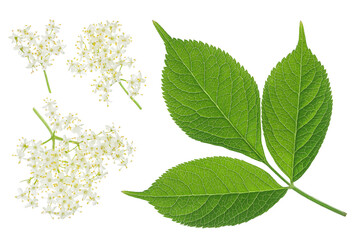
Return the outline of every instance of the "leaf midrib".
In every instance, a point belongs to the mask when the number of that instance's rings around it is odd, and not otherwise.
[[[208,194],[193,194],[175,195],[165,195],[157,196],[144,194],[142,195],[136,193],[135,196],[140,197],[144,197],[161,198],[165,198],[184,197],[194,197],[213,196],[219,196],[234,195],[238,195],[256,193],[261,193],[272,192],[277,191],[286,190],[289,188],[283,187],[279,188],[267,190],[259,191],[237,192],[222,193]]]
[[[177,52],[175,48],[174,48],[169,40],[165,38],[167,42],[174,51],[179,59],[181,60],[181,62],[186,68],[193,77],[198,85],[199,85],[203,92],[207,95],[210,100],[217,108],[223,116],[230,124],[232,127],[237,133],[245,142],[251,149],[259,158],[262,162],[267,163],[267,162],[266,158],[261,156],[258,152],[258,151],[253,148],[252,146],[247,140],[238,130],[228,118],[218,105],[211,97],[207,92],[201,85],[198,80],[193,73],[184,62]]]
[[[294,141],[293,148],[293,153],[291,165],[292,165],[291,170],[291,182],[293,181],[294,177],[294,169],[295,159],[296,147],[296,143],[298,128],[298,119],[300,108],[299,110],[300,100],[301,89],[302,75],[302,71],[303,63],[302,65],[303,55],[303,45],[301,41],[300,56],[300,69],[299,78],[298,91],[297,108],[295,122],[294,136],[293,143]]]

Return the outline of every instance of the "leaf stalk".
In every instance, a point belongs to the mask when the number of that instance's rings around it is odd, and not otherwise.
[[[304,192],[298,188],[293,185],[295,184],[291,184],[290,186],[289,184],[289,188],[300,194],[302,196],[325,208],[338,214],[345,217],[347,214],[347,213],[329,205],[315,198]]]
[[[288,185],[288,188],[293,190],[302,196],[315,203],[323,207],[340,215],[345,217],[347,214],[347,213],[329,205],[319,200],[304,192],[298,188],[291,182],[290,183],[280,174],[268,163],[266,165],[270,168],[272,172],[276,174],[280,179]]]

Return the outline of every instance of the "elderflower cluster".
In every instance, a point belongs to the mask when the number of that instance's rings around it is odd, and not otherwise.
[[[23,181],[28,185],[24,188],[19,190],[19,194],[15,197],[27,203],[26,206],[35,208],[39,206],[43,208],[43,213],[49,214],[53,217],[63,218],[69,217],[77,212],[85,204],[98,204],[99,197],[96,191],[98,183],[104,178],[107,173],[106,169],[107,161],[113,161],[120,168],[127,165],[134,150],[132,143],[128,142],[127,139],[120,135],[118,129],[113,126],[107,126],[105,130],[98,132],[83,129],[77,116],[73,114],[62,117],[58,112],[58,108],[55,101],[45,99],[46,103],[44,107],[50,124],[49,125],[43,117],[35,110],[38,116],[50,132],[50,137],[47,141],[28,140],[24,138],[20,139],[16,155],[21,162],[26,162],[28,167],[31,169],[29,178]],[[60,137],[60,134],[71,134],[72,138],[64,135]]]
[[[24,29],[17,29],[15,32],[14,29],[10,38],[15,45],[14,49],[18,51],[19,55],[23,57],[28,59],[28,63],[27,68],[32,68],[32,73],[40,68],[45,71],[47,67],[51,66],[53,61],[54,61],[53,56],[56,55],[63,54],[65,46],[62,40],[59,40],[57,34],[59,32],[60,26],[55,24],[54,20],[50,20],[46,26],[45,35],[40,35],[36,32],[31,31],[31,26],[26,25]]]
[[[87,72],[99,71],[100,75],[97,80],[95,79],[92,85],[95,89],[94,92],[99,94],[100,100],[109,103],[109,95],[112,90],[111,87],[115,84],[119,84],[132,100],[135,96],[139,95],[140,90],[145,81],[145,79],[140,72],[132,74],[127,79],[123,77],[123,71],[125,68],[130,69],[133,67],[135,59],[125,56],[126,48],[132,41],[130,36],[121,31],[121,26],[118,21],[108,22],[104,23],[92,24],[85,28],[84,28],[76,44],[76,47],[78,51],[78,57],[76,57],[72,60],[68,60],[69,70],[80,76],[80,77]]]

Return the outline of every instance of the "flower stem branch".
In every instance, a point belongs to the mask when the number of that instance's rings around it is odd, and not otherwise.
[[[119,82],[119,84],[124,91],[130,98],[137,106],[141,111],[142,108],[136,100],[131,96],[129,96],[129,93],[125,88],[121,82]]]
[[[55,140],[58,140],[63,141],[64,139],[55,135],[53,136]],[[80,143],[81,142],[70,140],[69,141],[69,142],[74,144],[79,145]]]
[[[51,92],[50,85],[48,79],[47,74],[45,70],[43,70],[45,76],[47,87],[50,94]]]
[[[42,145],[43,145],[52,140],[52,137],[49,138],[49,139],[42,143]]]
[[[42,143],[42,144],[46,144],[47,142],[52,141],[53,149],[55,146],[55,140],[63,141],[64,139],[55,135],[55,132],[53,132],[48,124],[45,120],[35,108],[33,108],[33,110],[40,120],[41,120],[48,130],[51,136],[49,139]],[[80,143],[81,142],[71,140],[69,140],[69,142],[77,145],[78,147]]]
[[[33,108],[33,110],[40,120],[41,120],[48,130],[51,136],[53,136],[53,132],[48,124],[45,120],[35,108]]]

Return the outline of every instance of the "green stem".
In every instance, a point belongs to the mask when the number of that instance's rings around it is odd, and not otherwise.
[[[45,70],[43,70],[45,76],[47,87],[50,94],[51,92],[50,85],[48,79],[47,74]]]
[[[58,140],[63,141],[64,139],[55,135],[53,136],[54,140]],[[69,142],[74,144],[78,145],[81,143],[76,141],[70,140],[69,140]]]
[[[49,139],[42,143],[42,145],[43,145],[52,140],[52,137],[49,138]]]
[[[70,152],[79,147],[79,145],[76,145],[75,147],[68,151],[69,152]]]
[[[136,100],[131,96],[130,97],[130,98],[137,106],[141,111],[142,108]],[[119,82],[119,84],[126,94],[129,96],[129,94],[127,90],[125,88],[121,82]]]
[[[333,207],[311,196],[299,189],[293,184],[293,182],[290,183],[283,177],[266,161],[266,163],[265,163],[272,171],[274,173],[283,181],[287,184],[289,188],[294,190],[296,192],[302,196],[319,205],[323,207],[340,215],[345,216],[347,215],[347,213]]]
[[[53,134],[53,133],[49,125],[48,124],[40,114],[34,107],[33,110],[38,117],[43,123],[46,127],[50,133],[51,137]]]
[[[288,187],[291,189],[293,189],[293,190],[301,195],[306,198],[321,206],[338,214],[345,217],[347,214],[347,213],[342,211],[327,204],[309,195],[296,187],[292,184]]]
[[[52,149],[55,150],[55,141],[58,140],[63,141],[63,138],[59,137],[55,135],[55,132],[53,132],[48,124],[45,120],[35,108],[33,108],[33,110],[40,120],[41,120],[48,130],[51,136],[50,138],[42,143],[42,145],[48,143],[50,141],[52,141]],[[71,140],[69,140],[69,142],[77,145],[78,148],[80,143],[81,142]]]
[[[55,150],[55,139],[54,135],[55,137],[54,132],[51,137],[52,141],[52,149]]]

